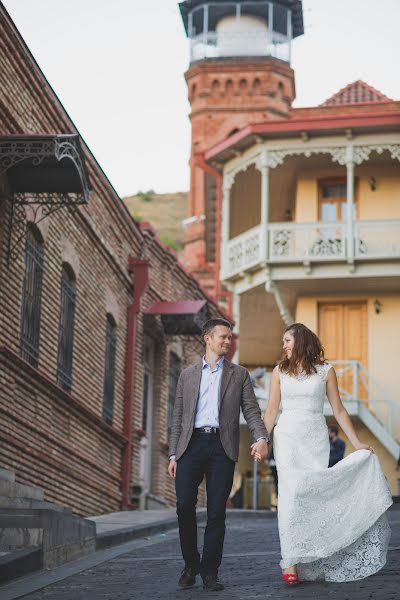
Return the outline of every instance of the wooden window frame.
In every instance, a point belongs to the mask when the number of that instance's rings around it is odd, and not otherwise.
[[[333,185],[342,184],[347,185],[346,177],[332,177],[330,178],[324,178],[318,179],[318,220],[320,223],[322,219],[322,215],[321,206],[323,201],[327,202],[330,199],[322,197],[322,190],[323,186],[328,185]],[[359,181],[356,176],[354,179],[354,195],[355,217],[358,221],[359,218],[359,202],[358,195],[359,185]],[[339,204],[338,200],[343,201],[337,198],[332,198],[332,203]],[[337,218],[336,222],[343,222]],[[336,216],[338,212],[338,208],[336,209]],[[346,195],[344,198],[347,203]]]

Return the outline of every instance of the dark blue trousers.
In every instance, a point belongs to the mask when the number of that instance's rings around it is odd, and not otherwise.
[[[194,432],[186,452],[179,460],[177,465],[176,482],[177,510],[181,548],[186,567],[193,567],[203,575],[210,574],[217,574],[222,558],[225,529],[226,505],[232,486],[235,462],[226,455],[220,439],[219,433],[213,434],[200,433]],[[203,551],[201,560],[197,545],[197,535],[196,506],[199,486],[205,476],[206,481],[207,497],[207,523],[205,531]]]

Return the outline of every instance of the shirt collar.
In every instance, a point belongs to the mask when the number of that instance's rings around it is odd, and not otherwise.
[[[224,356],[222,356],[218,361],[216,364],[218,369],[222,368],[224,363]],[[210,368],[210,366],[207,362],[205,358],[205,356],[203,356],[202,361],[202,367],[203,369],[206,367]]]

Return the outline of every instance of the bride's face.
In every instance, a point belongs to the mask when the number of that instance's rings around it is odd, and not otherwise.
[[[295,342],[294,336],[289,331],[284,333],[283,340],[283,350],[289,360],[291,358]]]

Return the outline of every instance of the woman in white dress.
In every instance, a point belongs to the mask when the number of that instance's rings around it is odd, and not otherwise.
[[[291,586],[303,580],[352,581],[374,574],[384,566],[390,535],[390,529],[385,512],[393,502],[387,482],[372,448],[358,439],[350,418],[340,399],[335,371],[325,360],[322,346],[317,336],[304,325],[296,323],[287,328],[283,337],[284,358],[272,373],[268,406],[264,416],[265,425],[270,435],[274,429],[274,453],[278,474],[278,520],[282,559],[280,563],[283,579]],[[334,417],[356,450],[332,468],[328,468],[330,445],[323,407],[326,395],[331,405]],[[275,427],[280,404],[282,402],[282,412]],[[259,460],[254,448],[253,456]]]

